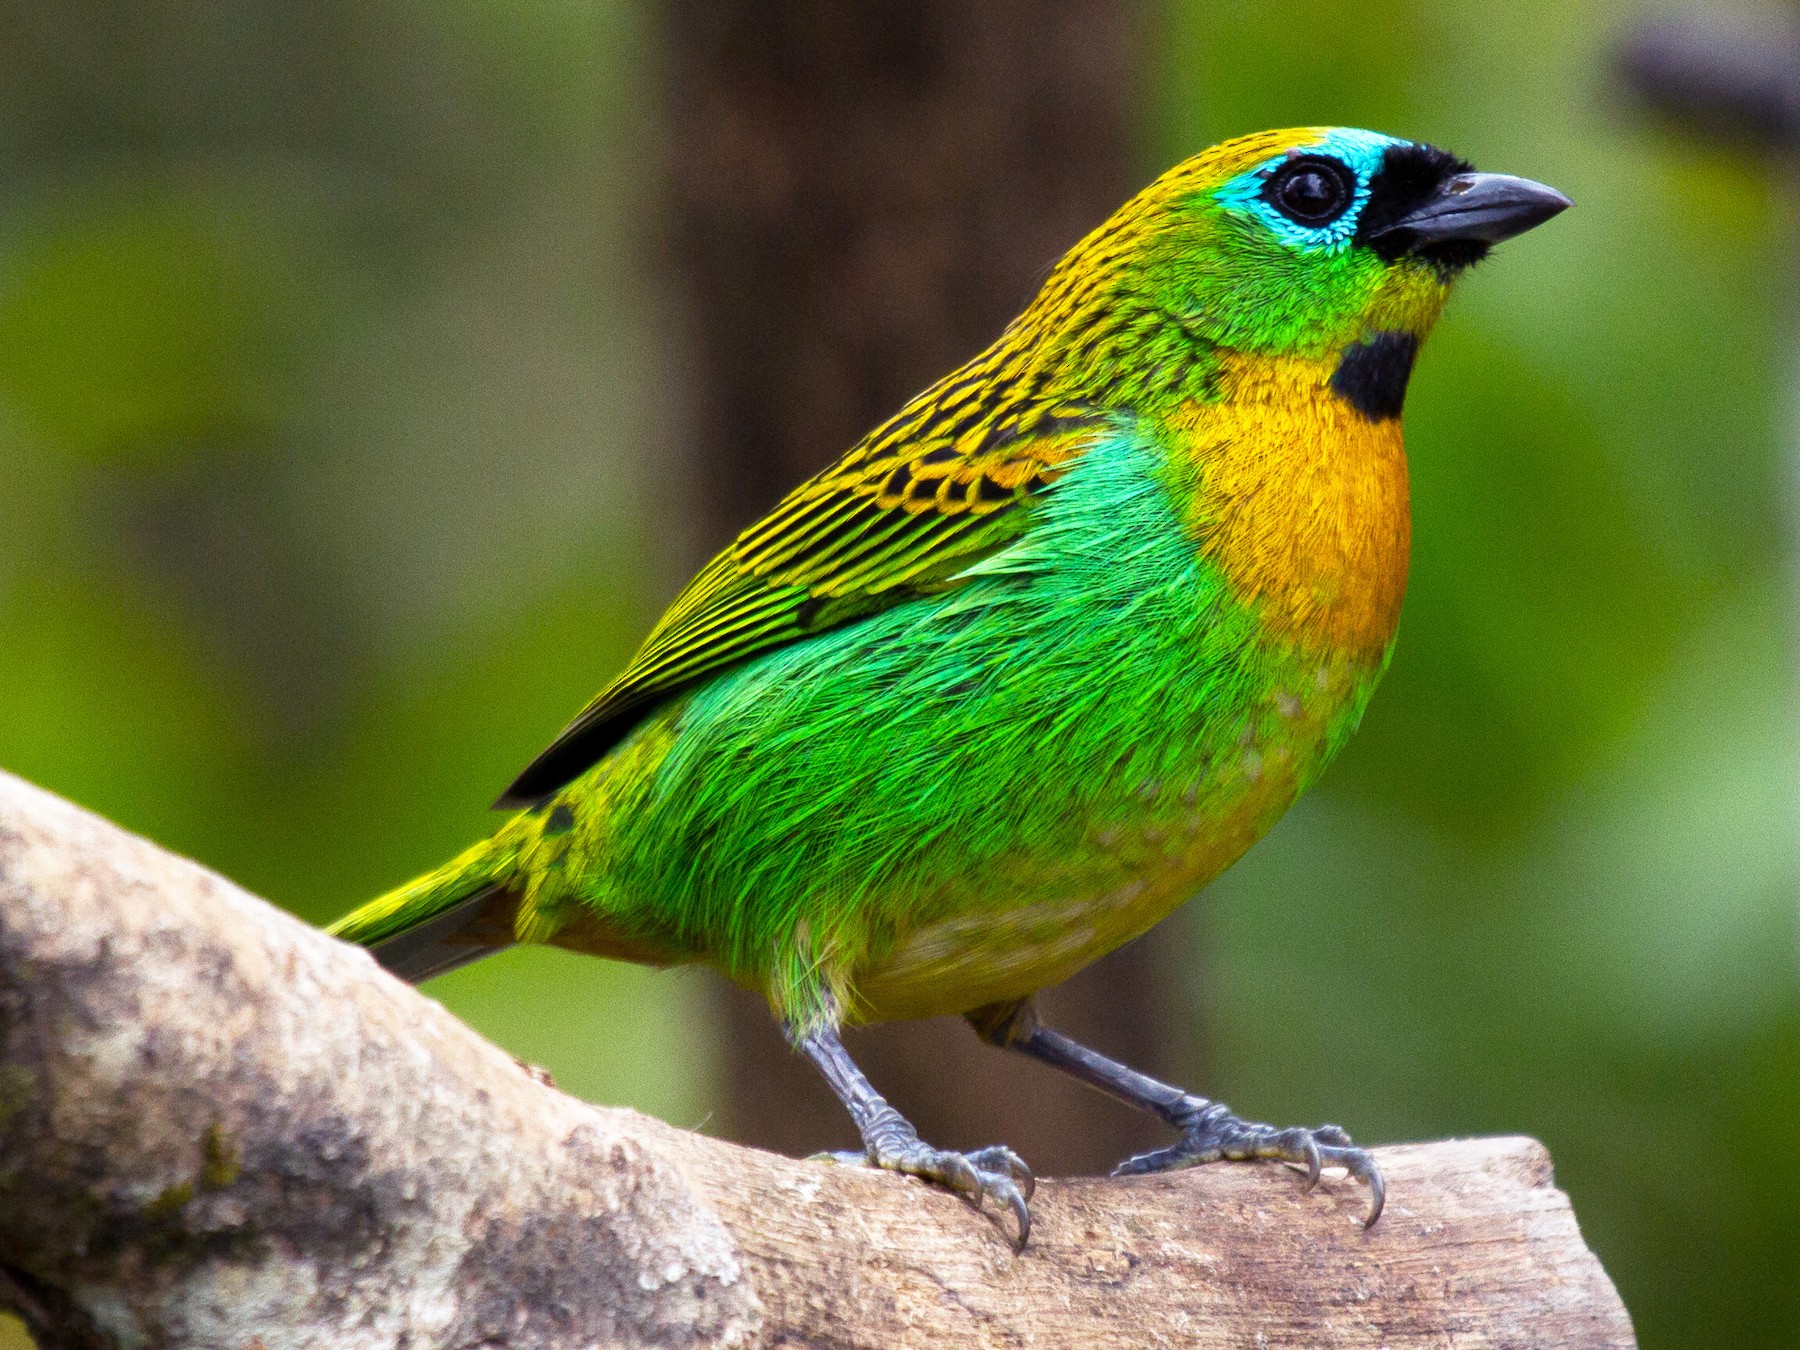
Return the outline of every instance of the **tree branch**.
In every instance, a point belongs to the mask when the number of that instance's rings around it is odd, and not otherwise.
[[[1043,1345],[1632,1346],[1630,1322],[1533,1140],[1491,1139],[1382,1149],[1391,1195],[1383,1222],[1364,1233],[1361,1189],[1330,1180],[1314,1195],[1284,1168],[1224,1166],[1131,1181],[1047,1181],[1038,1189],[1034,1244],[1016,1258],[1000,1225],[955,1198],[902,1178],[763,1154],[562,1096],[374,963],[206,871],[18,780],[0,774],[0,1301],[22,1307],[45,1342],[70,1346],[779,1346]]]

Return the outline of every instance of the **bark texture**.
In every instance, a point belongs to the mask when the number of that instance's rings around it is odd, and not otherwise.
[[[0,1304],[18,1308],[46,1345],[211,1347],[994,1346],[1628,1347],[1634,1344],[1625,1309],[1580,1235],[1540,1144],[1516,1137],[1381,1149],[1391,1194],[1383,1222],[1364,1233],[1361,1188],[1330,1180],[1313,1196],[1282,1168],[1218,1166],[1157,1178],[1042,1183],[1032,1248],[1015,1257],[1001,1226],[959,1200],[902,1178],[766,1154],[562,1096],[376,964],[208,872],[18,780],[0,774]]]
[[[670,116],[671,234],[688,328],[697,497],[693,517],[705,522],[699,551],[708,555],[795,485],[828,464],[919,390],[984,348],[1026,304],[1055,260],[1153,175],[1133,152],[1151,20],[1140,0],[874,0],[848,7],[810,0],[670,0],[662,6]],[[1002,1134],[1043,1169],[1093,1172],[1160,1141],[1154,1123],[1070,1082],[981,1048],[957,1018],[852,1033],[846,1044],[876,1085],[936,1145],[986,1145]],[[1176,1015],[1163,969],[1191,956],[1192,937],[1165,925],[1092,966],[1042,1000],[1045,1017],[1061,1030],[1161,1077],[1194,1078],[1204,1057],[1198,1046],[1169,1044],[1168,1029],[1193,1020]],[[758,1145],[800,1153],[851,1143],[842,1107],[788,1047],[753,995],[722,991],[731,1132]]]

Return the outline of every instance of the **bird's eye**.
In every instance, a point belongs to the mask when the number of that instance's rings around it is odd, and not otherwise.
[[[1289,161],[1269,178],[1262,196],[1289,219],[1309,227],[1324,226],[1342,215],[1354,199],[1354,180],[1348,168],[1337,160],[1325,157],[1305,157]]]

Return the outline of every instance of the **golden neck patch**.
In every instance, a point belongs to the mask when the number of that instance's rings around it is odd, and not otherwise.
[[[1339,652],[1360,662],[1379,664],[1396,629],[1406,584],[1410,539],[1408,483],[1399,416],[1370,419],[1330,386],[1337,361],[1229,355],[1219,377],[1220,402],[1188,403],[1169,420],[1174,446],[1192,468],[1190,519],[1204,554],[1221,568],[1230,584],[1274,633],[1308,648]]]

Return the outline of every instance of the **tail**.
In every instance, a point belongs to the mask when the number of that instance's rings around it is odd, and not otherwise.
[[[449,971],[513,945],[518,897],[494,876],[493,849],[484,842],[444,866],[363,905],[326,929],[330,934],[367,947],[383,967],[413,984]]]

